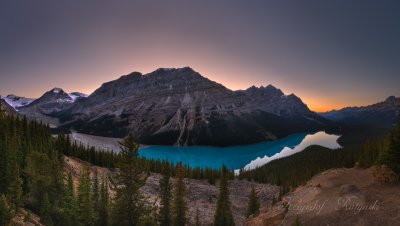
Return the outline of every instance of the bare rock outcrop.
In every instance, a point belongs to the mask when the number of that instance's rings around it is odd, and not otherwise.
[[[399,207],[400,199],[400,184],[383,185],[375,182],[372,174],[371,169],[365,169],[353,168],[351,169],[334,169],[326,171],[314,177],[304,186],[298,188],[284,196],[281,202],[270,208],[267,208],[261,211],[260,215],[247,221],[247,225],[277,225],[290,226],[298,216],[303,225],[342,225],[347,226],[358,225],[362,226],[387,225],[397,225],[400,220],[400,211]],[[281,216],[284,214],[284,218],[275,216]]]

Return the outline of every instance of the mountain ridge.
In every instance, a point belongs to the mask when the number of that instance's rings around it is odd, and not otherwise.
[[[388,127],[392,126],[395,123],[400,111],[400,97],[390,96],[383,101],[365,106],[351,107],[346,107],[339,110],[335,110],[323,113],[320,113],[320,115],[328,119],[336,121],[347,124],[359,124]]]

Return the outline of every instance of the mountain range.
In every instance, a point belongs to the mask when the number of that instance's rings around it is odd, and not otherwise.
[[[147,74],[134,72],[104,84],[89,96],[79,93],[67,93],[58,87],[47,92],[41,97],[35,100],[10,96],[4,99],[18,110],[20,114],[33,118],[39,119],[63,130],[70,130],[93,135],[112,137],[123,137],[130,133],[134,133],[143,144],[172,145],[199,145],[222,146],[247,144],[277,139],[293,133],[308,132],[335,127],[336,122],[354,121],[354,118],[361,121],[374,117],[384,119],[375,122],[393,123],[399,108],[399,98],[391,97],[384,102],[365,107],[350,108],[319,114],[312,111],[294,94],[286,95],[279,89],[271,85],[258,87],[253,86],[245,90],[234,91],[204,77],[189,67],[182,68],[161,68]],[[25,100],[24,105],[16,100]]]
[[[395,123],[399,114],[400,110],[400,99],[393,96],[390,96],[384,101],[374,104],[366,106],[358,107],[350,107],[319,114],[322,116],[333,121],[348,125],[358,125],[380,127],[392,127]]]

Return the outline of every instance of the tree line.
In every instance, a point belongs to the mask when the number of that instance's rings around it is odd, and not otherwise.
[[[111,168],[115,168],[117,164],[121,159],[121,155],[109,150],[99,150],[94,147],[86,146],[70,139],[67,135],[60,133],[55,140],[55,149],[67,156],[78,158],[97,166]],[[216,180],[221,177],[220,170],[207,167],[203,168],[197,167],[193,168],[188,163],[182,166],[185,173],[185,177],[193,179],[206,180],[211,184],[214,184]],[[162,173],[164,165],[171,171],[171,176],[175,176],[177,171],[176,164],[171,161],[156,159],[148,159],[144,157],[139,157],[139,162],[147,171],[155,173]],[[230,178],[234,177],[233,170],[228,172]]]

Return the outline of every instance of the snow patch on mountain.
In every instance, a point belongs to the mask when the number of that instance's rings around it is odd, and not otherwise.
[[[60,88],[59,88],[56,87],[51,90],[55,93],[59,93],[63,90]]]
[[[75,101],[71,98],[69,97],[67,98],[61,98],[57,99],[57,101],[55,102],[60,103],[72,103]]]
[[[28,105],[36,99],[21,97],[17,96],[13,94],[10,95],[6,95],[8,96],[1,98],[5,101],[12,107],[17,111],[18,111],[18,108]]]
[[[73,100],[71,101],[74,102],[78,99],[81,98],[87,98],[88,96],[89,95],[77,92],[72,92],[74,93],[68,93],[69,97]]]

